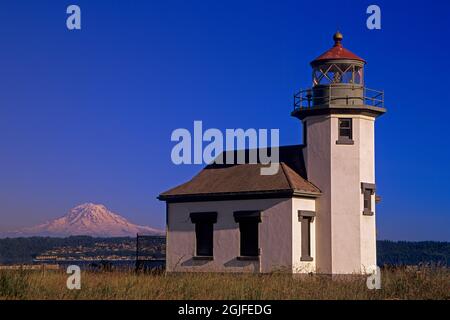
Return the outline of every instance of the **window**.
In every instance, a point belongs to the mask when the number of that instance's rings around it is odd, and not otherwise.
[[[352,139],[353,138],[352,133],[352,119],[350,118],[339,118],[338,121],[338,131],[339,129],[338,135],[338,139],[336,143],[339,144],[352,144],[354,143]]]
[[[362,74],[363,70],[361,66],[356,65],[347,63],[333,64],[326,63],[314,67],[313,72],[313,85],[327,85],[339,83],[357,84],[358,85],[362,84]]]
[[[196,237],[196,256],[213,256],[213,223],[205,222],[195,223]]]
[[[261,222],[260,211],[238,211],[234,213],[235,222],[239,223],[240,239],[240,254],[239,258],[255,258],[259,256],[259,223]]]
[[[364,190],[364,211],[372,212],[371,211],[372,190],[368,189]]]
[[[258,221],[247,221],[239,223],[240,235],[240,256],[259,256],[258,235]]]
[[[311,255],[311,225],[313,221],[315,216],[315,212],[311,211],[298,211],[299,219],[301,223],[301,261],[312,261],[313,259]]]
[[[373,215],[372,204],[372,196],[374,195],[375,191],[375,185],[370,183],[362,183],[361,186],[363,197],[363,215]]]
[[[311,234],[310,230],[311,226],[311,218],[309,217],[302,217],[301,220],[301,242],[302,240],[301,247],[301,258],[303,261],[311,259],[311,238],[310,240]]]
[[[190,216],[192,222],[195,223],[196,243],[196,258],[213,258],[213,225],[217,220],[217,212],[198,212],[196,213],[191,213]]]

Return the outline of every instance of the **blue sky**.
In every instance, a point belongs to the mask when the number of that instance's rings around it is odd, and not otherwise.
[[[332,45],[332,35],[338,27],[344,35],[344,46],[367,60],[365,79],[368,87],[385,90],[388,113],[379,119],[376,126],[376,156],[377,190],[382,197],[377,219],[378,237],[384,239],[425,240],[450,240],[450,131],[448,123],[450,112],[448,42],[450,5],[448,1],[263,1],[2,1],[0,5],[0,230],[28,226],[60,216],[73,206],[88,201],[103,204],[134,222],[159,227],[164,226],[164,204],[155,199],[160,192],[188,179],[199,170],[199,166],[175,166],[170,162],[171,132],[177,128],[192,128],[194,120],[202,120],[205,128],[280,128],[280,144],[296,144],[302,141],[299,121],[290,116],[293,92],[311,83],[309,62]],[[82,31],[68,31],[66,27],[66,9],[69,4],[79,4],[82,12]],[[366,7],[371,4],[380,5],[382,12],[382,29],[373,31],[366,29]]]

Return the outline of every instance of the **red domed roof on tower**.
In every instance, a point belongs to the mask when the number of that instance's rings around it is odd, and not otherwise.
[[[334,46],[311,62],[311,64],[315,63],[316,62],[324,60],[337,59],[348,59],[361,61],[365,63],[365,60],[348,50],[343,47],[342,44],[343,35],[338,31],[334,34],[333,38],[335,42]]]

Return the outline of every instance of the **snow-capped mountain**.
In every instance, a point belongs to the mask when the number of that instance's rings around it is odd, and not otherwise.
[[[43,236],[62,237],[77,235],[86,235],[96,237],[116,237],[129,236],[134,237],[137,233],[149,235],[163,235],[164,231],[146,226],[142,226],[131,223],[121,216],[110,211],[104,206],[105,205],[89,203],[76,206],[72,209],[63,217],[38,225],[3,234],[2,236],[15,237]]]

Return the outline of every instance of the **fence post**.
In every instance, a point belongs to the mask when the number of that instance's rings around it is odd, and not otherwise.
[[[139,268],[139,235],[137,232],[136,237],[136,263],[135,267],[136,271],[137,272]]]

